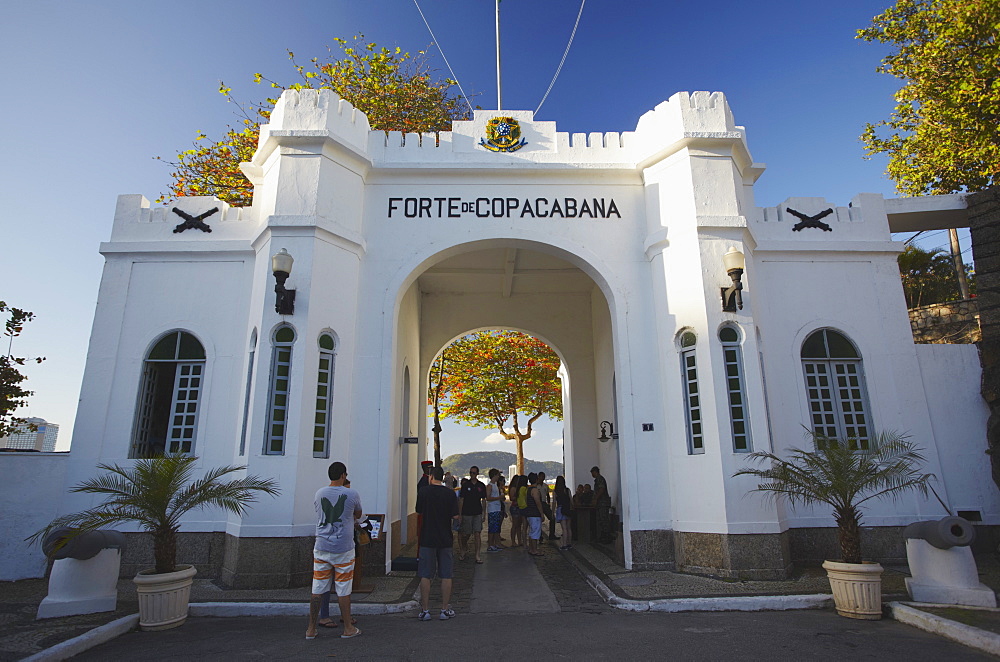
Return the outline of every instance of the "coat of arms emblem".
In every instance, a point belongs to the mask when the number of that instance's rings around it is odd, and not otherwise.
[[[480,145],[491,151],[498,152],[514,152],[528,143],[521,136],[521,129],[517,120],[511,117],[504,117],[498,116],[489,120],[486,125],[486,138],[480,140]]]

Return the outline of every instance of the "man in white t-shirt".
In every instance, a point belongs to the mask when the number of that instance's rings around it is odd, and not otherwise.
[[[352,624],[350,595],[352,591],[355,559],[354,529],[356,521],[362,516],[360,496],[355,490],[344,486],[347,476],[346,466],[340,462],[333,462],[328,469],[330,484],[318,490],[314,498],[314,505],[317,517],[312,590],[309,621],[305,639],[315,639],[317,634],[317,620],[324,593],[331,591],[331,583],[335,587],[344,628],[341,638],[351,638],[361,634],[361,630]]]

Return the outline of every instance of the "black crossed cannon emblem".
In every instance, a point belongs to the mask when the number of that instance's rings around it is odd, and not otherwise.
[[[834,212],[832,208],[823,211],[813,216],[809,216],[790,208],[786,208],[786,211],[800,219],[800,222],[793,226],[792,231],[800,231],[805,228],[817,228],[826,231],[832,231],[832,228],[826,223],[819,220]]]
[[[173,233],[180,233],[188,229],[199,229],[205,232],[211,233],[212,229],[203,220],[219,211],[218,206],[195,217],[175,207],[171,210],[184,219],[184,222],[178,225],[174,228]]]

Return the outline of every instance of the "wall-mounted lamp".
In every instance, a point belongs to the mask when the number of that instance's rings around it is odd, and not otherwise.
[[[732,281],[732,286],[728,288],[721,288],[723,311],[728,312],[735,312],[743,307],[742,298],[742,277],[745,267],[745,255],[734,247],[730,247],[723,257],[724,266]]]
[[[618,439],[618,434],[614,433],[613,423],[606,421],[602,421],[600,424],[601,435],[596,439],[604,444],[612,439]]]
[[[286,290],[284,285],[290,274],[294,260],[284,247],[272,257],[272,271],[276,281],[275,290],[276,295],[275,304],[275,311],[281,315],[294,315],[295,290]]]

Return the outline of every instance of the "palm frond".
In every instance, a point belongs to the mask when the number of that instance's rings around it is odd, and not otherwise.
[[[791,506],[824,503],[833,507],[836,512],[854,512],[858,506],[873,499],[896,498],[905,491],[915,489],[926,495],[934,475],[920,472],[918,468],[924,461],[922,453],[905,435],[888,431],[880,433],[871,438],[871,450],[850,450],[858,444],[824,437],[806,430],[815,443],[815,450],[789,449],[787,460],[768,452],[754,452],[747,457],[749,464],[768,462],[770,466],[761,468],[746,466],[733,476],[752,475],[762,480],[754,490],[765,493],[772,498],[785,498]]]
[[[224,476],[247,469],[240,466],[229,466],[210,469],[201,478],[193,479],[197,457],[176,455],[136,460],[132,466],[101,464],[97,467],[105,473],[74,486],[72,492],[98,494],[106,497],[103,503],[90,509],[58,518],[25,540],[37,543],[55,528],[69,528],[84,532],[123,522],[134,522],[147,531],[174,532],[179,528],[181,516],[193,508],[218,507],[238,515],[244,514],[248,506],[256,501],[260,492],[274,496],[281,492],[274,480],[251,476],[226,482],[219,482]]]

